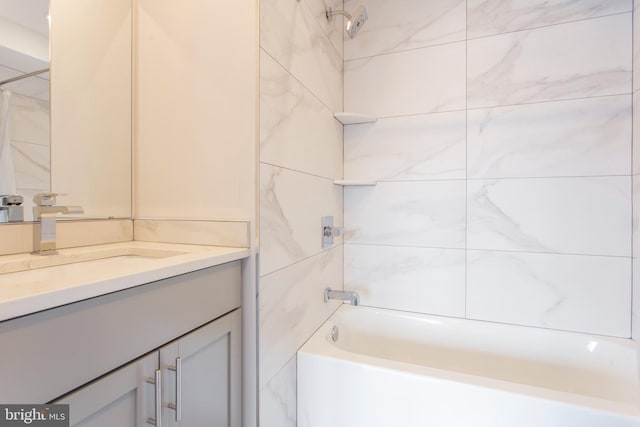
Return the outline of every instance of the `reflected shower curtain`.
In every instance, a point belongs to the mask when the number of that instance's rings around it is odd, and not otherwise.
[[[16,193],[15,173],[11,143],[10,130],[10,104],[11,92],[0,90],[0,195],[10,195]]]

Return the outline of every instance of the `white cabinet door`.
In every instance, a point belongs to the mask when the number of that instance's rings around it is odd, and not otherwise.
[[[240,337],[241,313],[239,309],[223,317],[199,328],[170,344],[160,349],[160,364],[163,374],[163,427],[240,427]]]
[[[155,417],[155,384],[148,382],[155,379],[155,373],[158,368],[158,352],[153,352],[147,356],[139,359],[109,374],[54,402],[55,403],[69,404],[70,418],[70,425],[77,427],[139,427],[150,426],[146,420]]]

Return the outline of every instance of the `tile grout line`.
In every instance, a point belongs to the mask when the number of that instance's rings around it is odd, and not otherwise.
[[[333,114],[336,112],[328,105],[312,90],[306,85],[286,67],[267,51],[264,47],[260,46],[260,51],[263,52],[273,60],[277,64],[293,79],[306,91],[310,94],[328,110]],[[344,66],[341,74],[344,76]]]
[[[431,115],[436,114],[442,114],[458,112],[506,108],[511,108],[532,105],[578,101],[596,99],[610,97],[615,97],[632,96],[633,92],[624,92],[622,93],[617,93],[579,97],[567,98],[562,98],[550,100],[540,100],[509,104],[492,105],[469,108],[462,108],[446,110],[421,112],[386,116],[377,116],[378,120],[382,120],[400,118]]]
[[[589,17],[533,27],[515,30],[469,38],[467,29],[468,23],[465,29],[465,37],[458,40],[454,40],[446,42],[430,44],[424,46],[399,50],[388,52],[383,52],[366,56],[350,58],[344,58],[344,62],[364,60],[375,58],[381,56],[397,54],[436,47],[465,42],[485,39],[488,38],[529,31],[533,31],[541,29],[588,21],[613,17],[633,13],[632,9],[631,11],[619,12],[605,15]],[[466,21],[468,21],[468,16],[465,17]],[[468,14],[468,10],[467,8],[466,14]]]
[[[635,207],[634,198],[635,200],[634,189],[635,184],[634,175],[634,133],[636,130],[634,124],[635,120],[633,120],[635,107],[636,108],[634,100],[635,96],[634,86],[635,78],[635,54],[634,37],[636,21],[635,20],[635,2],[633,2],[631,15],[632,19],[631,50],[631,86],[632,90],[631,115],[632,120],[631,121],[631,170],[631,227],[631,252],[632,260],[630,270],[631,268],[631,288],[630,309],[631,313],[630,318],[630,334],[633,338],[633,321],[634,281],[634,265],[635,263],[633,259],[634,253],[634,214]]]
[[[493,37],[501,36],[507,34],[511,34],[553,27],[570,24],[608,18],[633,13],[633,9],[631,10],[603,15],[587,17],[579,19],[572,20],[554,23],[543,25],[527,28],[508,31],[501,33],[492,34],[483,36],[473,37],[469,38],[469,40],[477,40],[486,38]]]
[[[295,169],[285,166],[283,166],[263,161],[260,161],[260,164],[262,164],[277,168],[283,169],[294,172],[302,174],[321,179],[329,181],[333,184],[333,181],[337,180],[335,178],[331,178],[300,170]]]
[[[634,258],[635,252],[634,243],[634,226],[635,204],[634,202],[636,197],[635,192],[635,183],[634,174],[635,170],[634,153],[635,128],[633,119],[636,113],[635,95],[638,90],[634,91],[635,75],[637,71],[635,68],[635,39],[634,34],[636,31],[636,11],[634,0],[631,10],[631,294],[630,308],[631,312],[629,330],[632,339],[634,335],[633,326],[634,292],[637,288],[634,285],[634,271],[637,267]]]
[[[465,0],[465,83],[465,224],[464,231],[465,235],[464,254],[464,264],[465,294],[464,317],[468,319],[468,193],[469,191],[468,186],[469,182],[468,177],[468,160],[469,144],[468,131],[469,125],[468,112],[468,82],[469,78],[468,63],[469,61],[468,46],[469,41],[468,36],[468,0]]]
[[[343,68],[342,79],[343,111],[345,111],[346,100],[345,91],[345,47],[346,49],[344,32],[341,32],[343,45]],[[343,236],[342,273],[342,289],[345,290],[346,280],[346,250],[345,239]],[[345,125],[342,125],[342,179],[345,180],[345,157],[346,153],[345,142]],[[343,185],[342,190],[342,200],[343,226],[343,230],[347,231],[346,210],[345,208],[346,204],[345,188]],[[345,4],[344,0],[342,2],[342,9],[346,10]]]
[[[490,181],[523,180],[546,180],[557,179],[561,180],[576,179],[583,180],[588,179],[611,178],[624,178],[632,176],[631,174],[606,174],[604,175],[575,175],[539,176],[504,177],[500,177],[456,178],[443,178],[421,179],[388,180],[382,179],[381,180],[373,179],[379,184],[395,184],[418,183],[456,182],[473,181]],[[262,163],[281,168],[293,170],[289,168],[262,162]],[[294,170],[294,171],[311,175],[313,175],[305,172]],[[323,177],[326,179],[332,180],[332,178]]]
[[[293,266],[304,262],[321,255],[325,255],[335,249],[343,245],[345,243],[335,243],[331,248],[322,249],[318,252],[310,255],[286,265],[264,274],[260,275],[260,279],[263,279],[275,273],[280,272]]]
[[[550,255],[567,256],[590,257],[604,258],[621,259],[626,259],[631,260],[634,258],[630,255],[618,255],[596,254],[561,252],[540,252],[521,250],[493,249],[468,247],[461,247],[429,246],[406,245],[396,244],[372,243],[368,243],[355,241],[345,241],[343,245],[364,246],[372,246],[392,248],[421,249],[436,250],[459,251],[495,252],[504,253],[524,254],[533,255]]]

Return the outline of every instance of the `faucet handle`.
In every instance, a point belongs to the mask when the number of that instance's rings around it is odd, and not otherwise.
[[[65,196],[68,194],[62,193],[39,193],[34,196],[33,201],[38,206],[55,206],[56,202],[56,196]]]
[[[23,197],[20,195],[14,194],[16,195],[0,195],[0,205],[3,206],[20,206],[23,202]]]

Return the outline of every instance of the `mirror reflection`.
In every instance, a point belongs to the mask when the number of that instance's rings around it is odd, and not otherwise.
[[[22,210],[14,207],[20,200],[13,197],[2,198],[2,203],[11,206],[0,210],[0,221],[33,220],[33,198],[35,194],[51,191],[50,159],[50,136],[49,121],[50,113],[49,90],[49,0],[0,0],[0,195],[19,195],[23,197]]]
[[[132,0],[0,0],[0,184],[0,196],[17,194],[23,197],[24,220],[33,220],[33,200],[37,193],[63,193],[57,204],[84,206],[84,214],[69,213],[60,219],[109,218],[131,218],[131,184]],[[17,203],[19,198],[0,198],[0,222],[9,218],[5,203]]]

